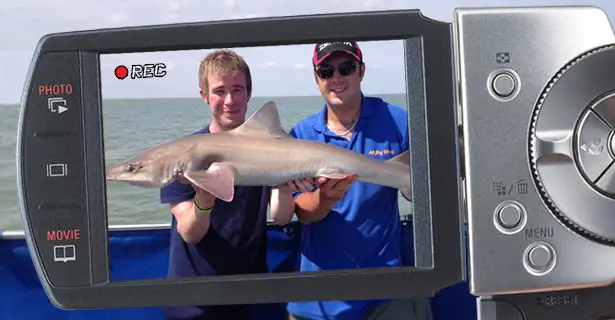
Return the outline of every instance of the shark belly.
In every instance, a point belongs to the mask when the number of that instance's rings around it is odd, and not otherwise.
[[[235,163],[229,163],[236,169],[235,178],[235,185],[242,186],[266,186],[283,184],[291,180],[297,180],[306,178],[315,177],[316,169],[310,168],[314,165],[309,165],[302,166],[295,163],[284,163],[275,161],[264,164],[258,164],[253,162]]]

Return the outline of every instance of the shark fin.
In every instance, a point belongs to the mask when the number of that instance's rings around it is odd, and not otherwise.
[[[389,163],[396,165],[402,165],[406,167],[410,172],[410,155],[409,151],[406,151],[386,161],[388,163]],[[412,201],[412,183],[410,180],[407,188],[405,188],[399,189],[399,190],[404,198],[409,201]]]
[[[294,138],[286,132],[282,127],[279,114],[275,102],[269,101],[260,108],[247,120],[239,127],[231,131],[234,134],[250,136],[265,137],[281,139],[288,138]]]
[[[189,170],[183,173],[185,178],[195,185],[207,191],[216,197],[227,202],[231,202],[234,197],[234,182],[235,168],[228,164],[219,162],[215,162],[206,170]]]

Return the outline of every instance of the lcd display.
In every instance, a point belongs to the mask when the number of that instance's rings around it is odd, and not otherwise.
[[[410,186],[409,153],[405,163],[394,158],[409,148],[403,42],[398,40],[246,48],[101,55],[101,82],[108,217],[109,225],[127,228],[171,228],[169,276],[220,275],[234,273],[274,272],[279,264],[296,260],[293,271],[300,272],[413,265],[412,228],[406,223],[412,216],[412,205],[394,185]],[[309,202],[310,192],[295,193],[299,214],[272,216],[272,210],[283,211],[276,200],[268,199],[292,188],[277,189],[275,181],[296,180],[312,173],[330,177],[323,188],[314,192],[316,202]],[[289,254],[262,250],[268,243],[294,238],[300,246]],[[207,133],[214,135],[234,128],[235,139],[182,141],[175,139]],[[204,187],[212,197],[203,196],[204,202],[216,198],[212,212],[198,212],[210,203],[192,203],[195,187]],[[224,159],[236,182],[247,185],[230,188]],[[181,170],[191,181],[178,182],[172,175]],[[249,73],[232,69],[244,62],[249,66]],[[245,120],[257,129],[240,131]],[[283,132],[276,132],[275,109]],[[323,50],[320,60],[315,61],[315,51]],[[173,206],[183,202],[185,206],[172,212]],[[312,210],[319,200],[324,209]],[[197,265],[190,267],[183,265],[190,260]],[[131,165],[141,168],[131,173]],[[156,147],[151,155],[143,153]],[[326,73],[336,68],[332,77]],[[311,188],[323,181],[314,181]]]

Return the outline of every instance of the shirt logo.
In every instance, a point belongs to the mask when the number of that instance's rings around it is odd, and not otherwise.
[[[370,155],[380,156],[387,155],[391,155],[395,154],[395,151],[392,149],[386,149],[382,150],[371,150],[367,153]]]

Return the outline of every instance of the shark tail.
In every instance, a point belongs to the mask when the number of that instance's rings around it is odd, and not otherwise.
[[[399,166],[400,165],[410,172],[410,155],[409,151],[406,151],[386,161],[388,163]],[[412,182],[409,180],[408,187],[404,188],[400,188],[399,190],[407,201],[412,201]]]

